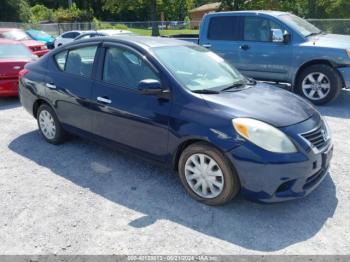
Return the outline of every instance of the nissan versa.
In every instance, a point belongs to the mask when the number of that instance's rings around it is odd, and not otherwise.
[[[187,192],[195,199],[210,205],[218,205],[228,202],[240,192],[250,199],[263,202],[274,202],[304,197],[316,188],[328,173],[333,148],[328,127],[324,120],[310,103],[291,93],[244,77],[220,57],[204,48],[190,43],[171,39],[123,36],[116,38],[103,37],[70,43],[57,49],[35,62],[27,65],[22,71],[19,85],[21,103],[37,120],[41,134],[49,143],[56,144],[62,143],[68,132],[97,140],[106,144],[143,153],[155,160],[170,164],[177,170],[181,181]]]

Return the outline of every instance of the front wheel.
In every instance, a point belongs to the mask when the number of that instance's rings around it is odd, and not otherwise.
[[[296,85],[296,89],[297,93],[306,98],[312,102],[317,105],[321,105],[329,102],[336,98],[342,88],[342,80],[337,71],[333,68],[327,65],[322,64],[312,65],[313,66],[308,67],[301,72],[297,79]]]
[[[240,183],[237,175],[228,159],[217,149],[205,143],[199,142],[190,146],[184,150],[180,157],[178,167],[180,179],[186,190],[192,198],[209,205],[221,205],[226,203],[236,196],[240,189]]]

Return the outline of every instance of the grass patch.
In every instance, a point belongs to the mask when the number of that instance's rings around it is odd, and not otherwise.
[[[161,36],[165,36],[181,34],[198,34],[199,32],[198,30],[182,29],[181,30],[177,29],[170,29],[166,30],[160,30],[160,34]],[[128,30],[136,34],[144,36],[151,36],[152,29],[139,29],[129,28]]]

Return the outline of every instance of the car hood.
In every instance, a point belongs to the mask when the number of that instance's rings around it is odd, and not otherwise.
[[[317,46],[323,47],[327,47],[336,48],[346,49],[350,48],[350,36],[348,35],[328,34],[320,34],[322,35],[317,35],[309,38],[310,45],[311,44]]]
[[[218,94],[214,94],[202,95],[203,98],[213,110],[219,110],[229,115],[233,118],[240,117],[247,117],[263,121],[277,127],[284,127],[299,123],[309,118],[317,112],[313,106],[302,98],[292,93],[270,85],[262,83],[258,83],[257,85],[238,91],[232,91],[222,92]]]

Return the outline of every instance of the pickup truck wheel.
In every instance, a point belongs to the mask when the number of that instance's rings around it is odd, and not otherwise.
[[[62,127],[54,111],[50,106],[46,104],[42,104],[39,108],[37,112],[37,120],[40,132],[43,136],[47,142],[57,145],[62,143],[65,141],[66,137],[66,133]]]
[[[322,64],[313,65],[308,67],[301,72],[297,80],[296,85],[296,89],[297,93],[306,98],[312,102],[317,105],[321,105],[329,102],[337,97],[339,93],[342,88],[342,82],[341,78],[335,69],[327,65]]]
[[[226,203],[238,194],[240,187],[240,183],[237,175],[228,159],[218,150],[206,143],[200,142],[190,146],[183,151],[180,157],[178,169],[181,182],[190,196],[196,200],[209,205],[221,205]]]

